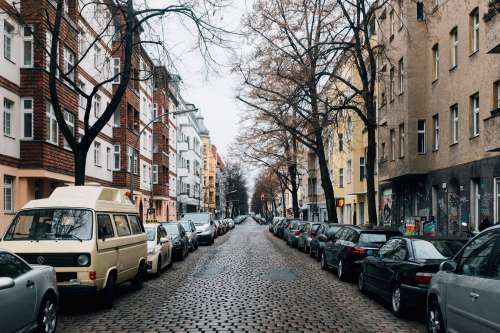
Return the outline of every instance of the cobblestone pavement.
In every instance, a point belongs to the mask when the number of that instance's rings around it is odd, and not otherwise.
[[[58,328],[62,332],[245,332],[424,332],[424,325],[418,319],[398,319],[380,302],[360,294],[354,283],[340,282],[333,273],[322,271],[318,263],[305,254],[287,247],[285,243],[271,235],[264,226],[260,226],[252,221],[248,221],[229,233],[217,239],[215,245],[210,247],[201,247],[182,262],[177,262],[159,278],[148,280],[141,291],[133,292],[126,286],[121,287],[114,308],[109,310],[97,309],[92,299],[79,299],[77,304],[65,304]]]

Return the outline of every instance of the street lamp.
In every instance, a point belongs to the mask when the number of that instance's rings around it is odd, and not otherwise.
[[[166,112],[158,115],[147,123],[138,133],[138,137],[135,143],[135,147],[139,146],[140,139],[145,130],[149,128],[152,123],[163,117],[170,115],[177,115],[186,113],[190,113],[198,111],[196,107],[195,109],[184,110],[172,112]],[[130,185],[129,183],[130,189],[130,199],[133,205],[135,202],[133,195],[134,188],[133,179],[133,168],[131,164],[129,168]],[[133,148],[132,160],[132,164],[136,157],[136,152]],[[153,197],[153,186],[151,183],[151,201]],[[140,174],[140,167],[138,171]],[[152,203],[150,201],[150,208]]]

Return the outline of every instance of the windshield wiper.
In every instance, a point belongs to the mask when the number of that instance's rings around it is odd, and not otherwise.
[[[56,237],[60,237],[61,238],[65,237],[69,237],[73,239],[78,240],[81,242],[83,242],[83,240],[77,236],[72,234],[55,234]]]

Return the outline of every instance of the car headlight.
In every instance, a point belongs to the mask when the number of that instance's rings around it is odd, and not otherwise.
[[[77,261],[78,265],[83,266],[88,266],[90,261],[90,259],[88,255],[84,254],[78,256]]]

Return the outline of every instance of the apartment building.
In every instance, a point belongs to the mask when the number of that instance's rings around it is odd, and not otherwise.
[[[4,55],[0,60],[0,97],[3,103],[2,122],[2,135],[0,139],[0,179],[2,183],[0,221],[0,233],[18,210],[29,200],[47,197],[55,187],[73,183],[73,155],[59,128],[49,98],[47,62],[50,58],[44,50],[50,45],[52,36],[42,13],[55,14],[55,3],[49,0],[18,3],[0,0],[3,41],[0,46]],[[161,86],[164,94],[169,86],[164,82],[154,82],[154,65],[145,49],[138,48],[133,57],[133,69],[141,74],[137,80],[131,81],[122,102],[112,118],[94,141],[87,157],[86,170],[86,181],[127,189],[132,179],[135,192],[136,202],[145,219],[148,209],[154,208],[164,217],[166,209],[165,190],[169,178],[164,176],[167,160],[164,156],[164,147],[168,142],[168,133],[159,124],[149,125],[154,119],[154,103],[167,110],[167,100],[160,100],[159,94],[155,99],[155,85]],[[91,4],[80,10],[78,1],[67,1],[65,5],[57,57],[60,68],[70,68],[81,53],[88,49],[88,54],[79,65],[72,77],[83,92],[89,93],[97,83],[113,77],[116,73],[120,73],[124,55],[119,42],[113,39],[113,31],[106,33],[104,38],[93,44],[97,32],[105,29],[104,21],[111,16],[106,6]],[[83,132],[85,101],[70,86],[61,82],[57,87],[66,122],[77,137]],[[111,99],[117,79],[100,86],[94,99],[89,121],[90,126],[98,119]],[[162,143],[162,149],[158,144],[158,153],[154,152],[154,134]],[[153,193],[153,182],[158,189],[158,193]],[[23,17],[23,25],[17,18]]]
[[[489,11],[488,2],[481,0],[459,1],[444,1],[426,0],[420,3],[405,0],[391,2],[377,14],[377,39],[387,52],[378,62],[379,84],[378,89],[380,208],[382,224],[398,226],[403,230],[415,230],[444,235],[462,235],[469,230],[477,230],[481,221],[499,222],[500,218],[500,134],[499,107],[500,58],[498,54],[500,39],[500,18],[486,15]]]
[[[215,196],[213,202],[210,201],[210,181],[214,179],[214,175],[209,172],[210,159],[212,158],[212,154],[210,138],[210,133],[205,125],[203,116],[201,114],[198,116],[199,132],[201,141],[202,149],[202,164],[201,197],[201,210],[205,212],[213,212],[215,209]]]
[[[218,218],[222,218],[226,217],[226,211],[228,207],[226,205],[226,180],[225,165],[219,153],[217,153],[216,156],[216,199],[215,197],[216,205],[216,210]]]

